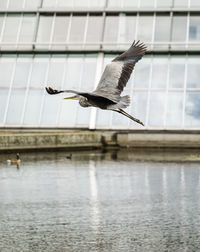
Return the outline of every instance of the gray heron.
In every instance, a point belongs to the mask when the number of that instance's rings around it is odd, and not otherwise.
[[[135,118],[123,110],[123,109],[128,107],[130,103],[130,98],[128,95],[124,96],[120,96],[129,79],[136,63],[142,58],[146,51],[146,46],[139,41],[134,41],[129,49],[120,55],[113,59],[111,63],[107,64],[96,89],[92,92],[80,92],[72,90],[57,90],[50,87],[46,87],[46,90],[49,94],[53,95],[61,93],[71,93],[75,94],[74,96],[65,98],[63,99],[74,99],[79,100],[80,106],[85,107],[94,107],[99,108],[105,110],[109,110],[117,112],[144,126],[144,125],[139,119]]]

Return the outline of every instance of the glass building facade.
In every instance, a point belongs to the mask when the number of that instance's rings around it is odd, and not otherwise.
[[[117,113],[81,107],[74,101],[63,100],[64,95],[49,96],[44,89],[45,86],[51,86],[57,89],[61,88],[88,91],[94,90],[97,85],[105,65],[117,55],[127,49],[134,40],[140,40],[147,45],[148,52],[137,65],[124,91],[131,96],[131,104],[127,111],[144,122],[146,129],[199,129],[200,125],[200,0],[194,0],[41,0],[0,0],[0,128],[11,127],[90,128],[121,129],[138,129],[143,128]]]

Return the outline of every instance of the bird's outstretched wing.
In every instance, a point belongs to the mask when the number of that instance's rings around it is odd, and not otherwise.
[[[46,90],[48,94],[53,95],[61,93],[66,93],[64,92],[69,93],[79,94],[81,93],[73,90],[60,90],[54,89],[50,87],[45,87]]]
[[[145,54],[146,50],[146,46],[142,43],[139,41],[136,42],[134,41],[130,48],[122,54],[113,59],[112,62],[107,65],[103,73],[99,83],[95,91],[93,91],[94,94],[103,96],[117,102],[120,100],[120,95],[129,79],[135,65],[142,57]]]

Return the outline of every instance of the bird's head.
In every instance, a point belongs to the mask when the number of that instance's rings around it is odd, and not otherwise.
[[[71,97],[67,97],[63,99],[79,100],[79,104],[83,107],[88,107],[92,105],[89,103],[87,98],[79,95],[75,95]]]

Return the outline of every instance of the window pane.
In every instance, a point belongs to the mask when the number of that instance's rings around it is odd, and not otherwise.
[[[146,57],[142,59],[143,60],[138,63],[140,64],[136,64],[133,74],[134,76],[134,88],[148,88],[149,84],[149,76],[150,72],[151,58],[147,57]]]
[[[39,123],[40,110],[42,101],[42,98],[44,91],[43,89],[36,89],[30,88],[28,94],[25,110],[24,119],[23,123],[26,125],[30,125],[37,126]],[[34,103],[34,107],[33,105]]]
[[[74,0],[74,7],[77,8],[85,7],[89,7],[89,1],[87,0]]]
[[[51,33],[52,25],[53,16],[40,16],[39,25],[37,36],[37,41],[38,43],[41,42],[45,43],[43,42],[49,43],[50,41],[50,37]],[[41,48],[48,48],[48,45],[39,45],[36,47]]]
[[[187,78],[188,76],[187,81],[187,88],[200,88],[200,58],[198,57],[190,57],[188,60],[188,69]]]
[[[164,116],[165,100],[165,96],[166,96],[165,92],[156,92],[152,91],[150,94],[149,114],[149,120],[148,125],[151,126],[163,126],[164,122]]]
[[[166,126],[168,126],[181,127],[182,123],[183,102],[183,92],[169,92],[167,98],[167,107],[166,122]]]
[[[65,73],[66,71],[64,85],[64,89],[72,89],[79,90],[81,86],[81,76],[83,68],[84,63],[83,59],[83,55],[70,55],[67,60],[66,68]],[[77,74],[78,73],[80,74]]]
[[[107,0],[100,0],[102,1],[96,0],[89,0],[89,7],[96,7],[100,8],[105,7],[105,1]]]
[[[15,71],[15,73],[13,83],[13,87],[26,87],[28,79],[28,77],[30,69],[31,62],[31,58],[19,58],[21,59],[17,60]]]
[[[55,56],[57,57],[52,57],[49,66],[47,81],[47,86],[52,86],[56,88],[57,89],[61,89],[63,82],[64,68],[66,60],[65,57],[61,57]],[[44,100],[44,105],[42,113],[42,118],[41,123],[44,125],[55,125],[56,123],[57,115],[60,103],[61,103],[61,96],[56,96],[55,98],[46,94]]]
[[[60,7],[73,7],[74,3],[73,5],[73,0],[66,0],[68,1],[64,0],[58,0],[57,2],[57,6]],[[53,0],[54,1],[54,5],[55,5],[55,1]],[[52,5],[53,7],[53,4]]]
[[[54,0],[43,0],[43,5],[42,3],[43,7],[56,7],[56,1]],[[65,1],[67,2],[70,0]]]
[[[114,128],[127,128],[127,126],[129,125],[129,121],[130,123],[130,125],[133,126],[136,124],[132,121],[130,122],[130,119],[128,117],[124,116],[121,114],[114,112],[111,115],[111,117],[106,126],[106,128],[108,127],[110,119],[111,121],[111,127]],[[106,113],[103,110],[104,114]]]
[[[47,83],[53,83],[51,84],[59,89],[60,89],[62,85],[62,81],[64,72],[64,65],[66,61],[66,60],[65,56],[61,55],[59,56],[61,57],[57,56],[53,57],[53,55],[49,64],[49,68],[48,72]]]
[[[198,0],[190,0],[190,7],[199,7],[200,5],[200,1]]]
[[[7,4],[8,0],[1,0],[0,3],[0,9],[2,9],[2,10],[7,8]]]
[[[185,15],[176,15],[178,16],[173,16],[173,20],[172,35],[172,41],[183,41],[183,43],[186,39],[187,22],[187,16]]]
[[[138,39],[144,42],[150,42],[152,41],[153,21],[153,16],[149,15],[150,16],[140,15],[139,17],[138,30],[137,39]]]
[[[192,127],[199,127],[200,125],[200,92],[187,92],[186,95],[186,102],[185,113],[185,117],[184,121],[186,128],[187,126]]]
[[[185,58],[183,57],[172,57],[170,60],[170,64],[169,87],[172,88],[183,88],[184,86],[185,67]]]
[[[65,100],[63,99],[59,102],[61,102],[61,107],[59,115],[59,125],[67,127],[72,127],[76,126],[76,120],[77,112],[78,102],[75,100]]]
[[[132,43],[134,38],[135,38],[136,24],[136,16],[120,16],[120,25],[119,38],[119,42],[130,42],[130,44]]]
[[[97,128],[103,128],[101,127],[108,128],[109,128],[110,123],[112,115],[112,113],[115,113],[111,111],[105,111],[98,109],[97,108],[97,113],[96,124]]]
[[[25,88],[23,89],[15,89],[13,88],[11,92],[11,94],[8,109],[7,113],[6,124],[11,125],[19,125],[21,120],[22,111],[24,103],[25,93]]]
[[[102,30],[103,20],[102,16],[89,16],[87,32],[86,38],[86,42],[92,43],[94,42],[98,42],[102,41]],[[98,45],[86,45],[85,48],[96,49],[100,48],[99,47]],[[94,23],[95,25],[95,30],[94,27]]]
[[[90,118],[91,108],[85,108],[81,107],[78,103],[77,105],[78,106],[77,109],[76,124],[77,126],[82,127],[86,126],[88,127],[90,120]]]
[[[41,123],[43,125],[56,125],[56,122],[58,114],[59,105],[61,102],[61,96],[51,96],[45,93],[44,103],[44,107],[43,107]]]
[[[84,59],[83,66],[83,71],[81,81],[81,90],[89,92],[93,91],[95,82],[96,68],[97,55],[86,55]]]
[[[109,0],[108,3],[108,7],[110,7],[117,8],[122,7],[122,1],[120,0]]]
[[[10,85],[11,80],[13,71],[14,70],[15,58],[14,59],[12,58],[2,57],[0,63],[0,87],[9,87]]]
[[[159,2],[158,0],[156,4],[158,8],[161,7],[161,8],[166,7],[172,7],[172,0],[159,0]]]
[[[135,117],[141,121],[145,124],[146,121],[147,105],[148,96],[147,91],[133,91],[133,95],[131,99],[131,114]],[[133,126],[140,128],[142,127],[138,124],[136,124]]]
[[[46,83],[46,75],[49,58],[49,56],[47,55],[38,55],[33,58],[32,65],[32,69],[30,81],[30,88],[29,88],[24,117],[24,122],[22,123],[29,125],[36,125],[36,127],[39,123],[40,110],[42,101],[42,99],[44,92],[44,87],[49,83]]]
[[[174,7],[188,7],[188,0],[174,0]]]
[[[154,0],[140,0],[140,7],[154,7]]]
[[[4,115],[7,102],[8,94],[9,89],[7,88],[1,88],[0,97],[0,124],[2,124],[4,119]]]
[[[157,57],[153,59],[152,76],[152,85],[150,85],[154,88],[166,88],[167,75],[168,61],[166,57],[164,57],[160,56],[162,57]]]
[[[173,23],[172,30],[172,41],[178,42],[179,41],[184,42],[186,41],[187,23],[187,16],[185,15],[175,15],[177,16],[173,16],[173,18],[172,25]],[[183,50],[185,46],[183,45],[172,45],[172,48],[176,48],[178,49],[183,48]]]
[[[2,124],[4,119],[5,107],[6,109],[8,95],[9,87],[11,83],[12,75],[14,69],[15,59],[16,58],[11,57],[11,59],[8,55],[8,57],[4,56],[6,57],[2,57],[0,63],[0,91],[1,89],[0,96],[0,124]]]
[[[24,0],[16,0],[18,1],[14,0],[9,0],[9,7],[7,8],[12,9],[22,9],[23,8],[23,4]]]
[[[123,2],[123,7],[126,7],[124,8],[129,7],[138,7],[139,1],[140,0],[126,0],[124,1]]]
[[[155,41],[158,42],[166,42],[170,41],[170,24],[171,20],[169,16],[156,16],[155,34]],[[168,45],[156,45],[155,48],[163,49],[167,49]]]
[[[190,17],[189,33],[189,40],[191,41],[200,40],[200,16],[193,15],[191,16]]]
[[[30,82],[30,86],[32,87],[36,87],[40,88],[41,86],[45,81],[47,69],[49,57],[48,54],[45,58],[45,56],[40,56],[34,57],[32,64],[32,72]]]
[[[2,32],[3,23],[4,19],[4,15],[0,14],[0,36]]]
[[[35,9],[41,6],[40,5],[41,0],[33,0],[35,1],[31,0],[26,0],[25,3],[25,9],[31,9],[31,8]]]
[[[106,49],[110,48],[108,49],[116,48],[116,44],[118,40],[118,36],[119,22],[119,17],[117,16],[107,16],[106,18],[105,27],[104,38],[104,42],[109,42],[115,44],[113,45],[105,44],[104,47]],[[115,27],[115,29],[112,28]]]
[[[54,27],[53,37],[53,41],[54,43],[58,42],[66,43],[67,39],[67,35],[69,27],[69,16],[56,16]],[[64,45],[52,45],[52,48],[55,49],[62,50],[66,49],[66,46]]]
[[[73,43],[70,45],[69,46],[70,49],[75,49],[83,47],[80,45],[72,45],[75,43],[79,42],[83,42],[84,38],[85,29],[86,17],[87,16],[73,16],[72,19],[70,34],[69,42]]]
[[[19,39],[19,42],[24,43],[28,43],[33,42],[34,31],[35,27],[35,15],[25,15],[23,18],[21,28]],[[24,48],[29,49],[31,49],[31,45],[27,46],[23,45],[21,46],[24,50]]]
[[[13,43],[17,41],[17,37],[19,26],[21,16],[17,15],[13,15],[11,14],[7,16],[6,20],[5,27],[3,35],[2,42],[13,42]],[[0,48],[7,49],[13,49],[14,46],[13,45],[7,46],[9,45],[5,45]]]

